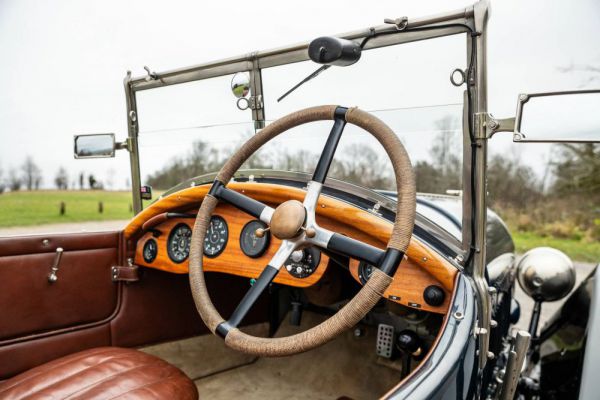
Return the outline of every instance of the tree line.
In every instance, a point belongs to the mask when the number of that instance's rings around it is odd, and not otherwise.
[[[530,231],[549,236],[593,240],[600,239],[600,146],[593,144],[567,144],[555,146],[553,159],[548,162],[545,176],[539,177],[532,168],[523,164],[519,153],[500,154],[492,155],[488,161],[488,182],[489,204],[515,229]],[[457,124],[450,115],[436,122],[437,131],[429,149],[432,159],[413,162],[418,192],[445,194],[449,190],[462,190],[462,134],[453,128]],[[338,151],[330,169],[330,177],[370,188],[395,190],[395,182],[391,164],[383,150],[360,144],[353,144]],[[188,154],[172,159],[165,167],[148,176],[146,182],[157,189],[167,189],[188,178],[218,171],[234,150],[219,150],[202,141],[196,141]],[[304,150],[296,151],[262,149],[248,160],[243,168],[257,168],[312,172],[320,155]]]
[[[27,156],[21,165],[17,168],[9,168],[5,178],[3,169],[0,167],[0,194],[8,189],[12,192],[16,192],[22,190],[39,190],[44,182],[42,172],[31,156]],[[60,190],[77,189],[81,190],[86,189],[100,190],[104,188],[104,184],[91,173],[80,172],[75,180],[71,181],[67,170],[61,165],[56,173],[52,183],[56,189]]]

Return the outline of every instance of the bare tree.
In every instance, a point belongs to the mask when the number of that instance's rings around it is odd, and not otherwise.
[[[27,156],[24,162],[21,167],[22,172],[23,176],[23,181],[27,189],[27,190],[31,190],[38,189],[42,181],[41,171],[37,165],[36,165],[31,156]]]
[[[65,168],[61,166],[57,172],[57,173],[54,180],[56,186],[58,190],[64,190],[68,189],[68,176],[67,172]]]
[[[455,116],[448,115],[435,122],[436,127],[439,132],[433,142],[431,149],[434,165],[437,170],[441,172],[441,179],[439,190],[452,189],[456,189],[460,188],[461,182],[461,173],[462,167],[460,145],[460,133],[456,130],[457,122]]]
[[[8,179],[8,183],[11,191],[19,191],[22,185],[22,180],[15,169],[13,168],[9,170]]]
[[[114,184],[114,176],[116,176],[116,170],[112,167],[108,169],[107,172],[105,180],[105,185],[107,189],[112,189]]]
[[[96,179],[93,175],[94,174],[90,174],[88,177],[88,181],[90,189],[96,189],[98,181]]]

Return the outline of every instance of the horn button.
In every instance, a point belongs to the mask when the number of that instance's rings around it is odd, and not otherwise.
[[[271,233],[277,238],[282,240],[291,239],[297,236],[300,232],[306,219],[306,211],[302,203],[296,200],[289,200],[279,205],[274,211],[271,219],[270,228]]]

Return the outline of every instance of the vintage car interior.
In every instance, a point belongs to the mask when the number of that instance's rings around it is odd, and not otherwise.
[[[457,201],[443,196],[416,196],[408,158],[395,134],[375,117],[361,110],[323,105],[294,113],[273,123],[251,138],[216,175],[194,178],[165,193],[118,232],[0,238],[0,277],[5,287],[0,293],[0,378],[0,398],[16,398],[57,393],[68,398],[91,398],[108,395],[139,398],[271,398],[368,398],[384,396],[425,365],[447,327],[451,312],[453,326],[463,318],[464,298],[456,298],[461,272],[457,261],[460,250],[460,218],[452,213]],[[383,143],[395,167],[398,193],[379,193],[325,177],[345,123],[358,124]],[[326,118],[335,121],[314,175],[272,171],[236,171],[255,150],[288,127]],[[501,233],[509,239],[492,256],[513,251],[508,232]]]

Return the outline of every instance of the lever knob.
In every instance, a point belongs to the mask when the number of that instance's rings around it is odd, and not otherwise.
[[[414,331],[410,330],[404,330],[399,333],[396,341],[398,348],[410,354],[415,357],[418,357],[422,355],[422,343],[419,337]]]
[[[431,285],[424,289],[423,296],[424,300],[428,305],[436,307],[442,305],[445,299],[445,293],[442,288],[436,285]]]

